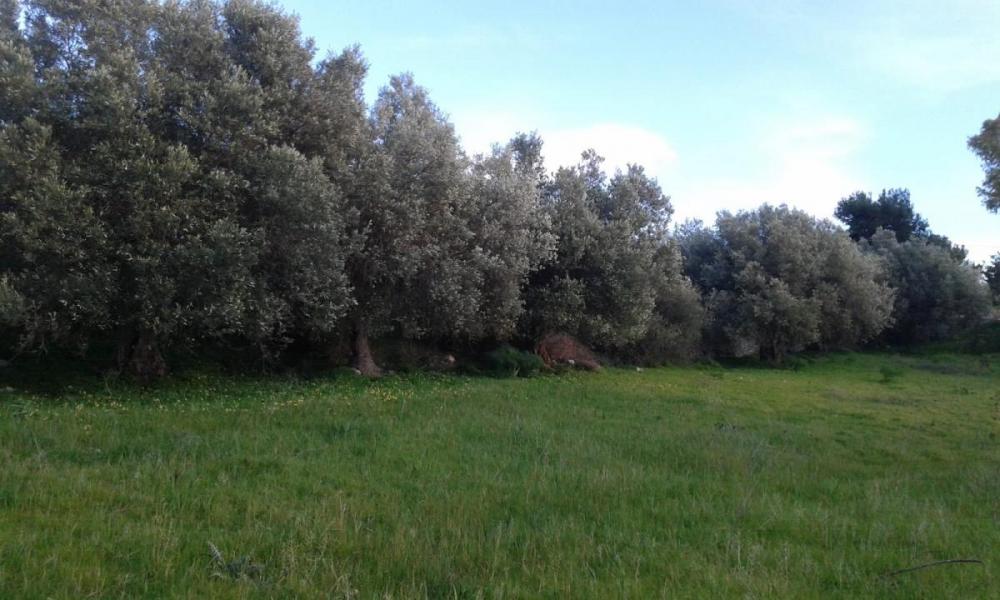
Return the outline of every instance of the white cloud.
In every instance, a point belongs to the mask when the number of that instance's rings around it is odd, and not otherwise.
[[[908,85],[933,91],[948,92],[976,86],[1000,82],[1000,37],[968,37],[962,34],[946,35],[915,35],[898,31],[893,33],[868,34],[858,39],[857,46],[862,59],[888,76],[895,78]]]
[[[576,128],[546,127],[541,117],[492,111],[460,113],[452,119],[467,151],[471,154],[488,151],[492,144],[506,140],[519,131],[538,131],[543,140],[546,165],[551,170],[578,162],[582,151],[592,147],[606,158],[605,166],[608,173],[634,162],[645,167],[672,197],[678,219],[699,218],[711,223],[717,210],[752,209],[765,202],[776,204],[786,203],[821,217],[830,217],[839,199],[858,189],[866,188],[852,167],[851,161],[866,140],[866,131],[855,119],[834,115],[818,118],[791,119],[765,124],[755,142],[722,149],[710,158],[712,164],[695,164],[681,156],[663,135],[640,127],[615,123],[606,123]],[[727,166],[740,161],[754,167],[749,175],[737,177],[727,176]]]
[[[613,172],[618,169],[625,169],[628,164],[640,164],[653,174],[662,174],[677,160],[677,154],[665,138],[656,133],[639,127],[613,123],[604,123],[585,128],[571,129],[558,129],[540,132],[545,142],[543,153],[549,168],[554,169],[560,166],[571,166],[577,164],[583,151],[592,147],[600,155],[604,157],[606,170]]]
[[[1000,24],[1000,3],[995,0],[886,0],[873,3],[868,9],[869,13],[856,32],[853,43],[860,60],[889,77],[909,85],[931,91],[949,92],[971,87],[1000,82],[1000,38],[996,35]]]
[[[847,0],[833,3],[804,0],[771,0],[767,2],[744,0],[717,0],[722,3],[773,29],[782,36],[795,36],[803,45],[823,48],[837,60],[845,59],[854,65],[878,74],[891,81],[926,91],[945,93],[982,85],[1000,83],[1000,3],[996,0]]]
[[[707,180],[685,180],[672,189],[677,219],[698,218],[711,223],[716,212],[723,209],[733,211],[755,208],[763,203],[791,205],[823,218],[830,218],[839,199],[864,186],[851,164],[852,158],[863,145],[866,133],[859,123],[846,117],[828,117],[823,119],[772,124],[769,131],[754,147],[741,149],[760,166],[755,174],[741,178],[727,178],[723,169],[719,169],[717,176]]]
[[[459,51],[490,49],[501,49],[510,47],[531,48],[539,49],[554,42],[561,42],[570,38],[565,34],[540,36],[526,29],[508,29],[502,30],[484,26],[461,30],[430,34],[417,34],[389,39],[385,43],[390,43],[408,51],[420,51],[445,49]]]
[[[966,246],[969,253],[968,259],[973,262],[982,264],[988,262],[994,254],[1000,253],[1000,242],[993,236],[970,236],[966,235],[959,239],[952,239],[955,241]]]
[[[769,133],[760,144],[761,148],[773,154],[789,153],[795,156],[805,155],[821,159],[832,160],[850,156],[859,148],[865,137],[864,129],[855,119],[839,116],[828,116],[823,118],[795,120],[784,123],[773,123],[768,127]]]

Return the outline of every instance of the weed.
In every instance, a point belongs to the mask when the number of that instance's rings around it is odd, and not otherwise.
[[[502,346],[486,355],[484,363],[484,371],[497,377],[531,377],[540,373],[545,366],[540,357],[532,353],[518,350],[510,346]]]
[[[260,581],[263,571],[263,566],[254,562],[249,556],[243,556],[231,561],[226,561],[221,552],[213,543],[208,542],[209,551],[212,562],[212,576],[237,580]]]
[[[893,384],[903,376],[905,372],[905,369],[890,365],[883,365],[878,369],[881,376],[880,383],[887,385]]]

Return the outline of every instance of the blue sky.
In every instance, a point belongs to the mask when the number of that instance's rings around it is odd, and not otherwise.
[[[611,169],[633,161],[644,165],[672,198],[678,220],[691,217],[711,221],[716,210],[752,208],[764,202],[789,204],[830,219],[837,200],[858,189],[876,192],[885,187],[906,187],[934,230],[966,245],[976,261],[1000,251],[1000,216],[987,213],[974,192],[983,175],[977,159],[966,149],[966,139],[1000,108],[1000,0],[898,1],[702,0],[698,2],[650,2],[537,1],[474,2],[351,0],[334,3],[311,0],[283,0],[287,10],[300,15],[303,32],[315,40],[321,54],[359,43],[371,66],[366,92],[370,102],[390,75],[408,70],[450,117],[470,154],[521,131],[538,130],[545,140],[548,167],[574,163],[580,151],[592,146],[607,158]]]

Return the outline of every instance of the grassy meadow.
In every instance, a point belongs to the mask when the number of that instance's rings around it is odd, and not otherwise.
[[[700,366],[505,379],[404,374],[372,382],[345,375],[313,378],[247,377],[182,373],[151,389],[85,378],[71,384],[28,387],[14,376],[0,394],[0,598],[588,598],[838,597],[951,598],[997,597],[1000,584],[1000,356],[844,354],[803,361],[796,369]],[[982,564],[948,564],[890,576],[893,571],[945,559],[978,559]]]

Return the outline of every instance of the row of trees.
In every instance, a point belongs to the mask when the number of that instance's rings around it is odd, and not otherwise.
[[[380,371],[368,341],[374,337],[406,337],[444,345],[529,341],[549,331],[567,331],[604,352],[651,363],[709,352],[777,359],[800,349],[851,347],[876,339],[915,341],[944,336],[982,317],[986,288],[962,254],[911,214],[906,228],[897,223],[901,200],[853,196],[838,211],[856,241],[830,223],[784,207],[721,215],[712,229],[691,222],[671,232],[672,207],[656,181],[635,165],[608,178],[596,153],[585,152],[579,165],[549,173],[542,162],[542,139],[521,134],[485,155],[467,157],[446,117],[409,75],[393,77],[370,108],[361,93],[367,67],[356,47],[318,61],[311,41],[302,38],[296,19],[256,0],[105,3],[74,0],[0,0],[0,324],[8,350],[22,352],[113,344],[119,366],[147,379],[166,373],[165,350],[206,345],[248,349],[271,361],[294,343],[321,350],[350,339],[356,367],[373,376]]]
[[[986,176],[978,191],[987,209],[994,213],[1000,213],[1000,116],[993,119],[989,119],[984,122],[979,133],[969,139],[969,147],[981,160]],[[1000,305],[1000,253],[996,253],[985,267],[984,272],[995,303]]]

